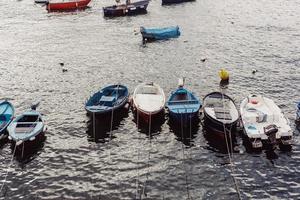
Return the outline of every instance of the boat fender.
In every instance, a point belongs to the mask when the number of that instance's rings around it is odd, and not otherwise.
[[[31,141],[35,140],[35,137],[34,136],[29,139]]]

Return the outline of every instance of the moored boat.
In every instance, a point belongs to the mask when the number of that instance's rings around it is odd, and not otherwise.
[[[45,4],[49,2],[49,0],[35,0],[34,2],[38,4]]]
[[[116,5],[105,7],[103,7],[104,16],[107,17],[116,17],[121,16],[134,15],[143,14],[147,13],[147,8],[150,0],[141,0],[143,1],[139,1],[131,3]]]
[[[163,89],[158,85],[154,83],[142,83],[135,88],[134,93],[132,99],[132,104],[133,110],[138,117],[146,123],[150,123],[148,122],[153,121],[162,113],[163,113],[165,104],[165,95]]]
[[[35,105],[31,107],[31,110],[25,112],[21,115],[16,117],[10,124],[7,128],[7,130],[9,134],[9,139],[15,141],[17,145],[28,141],[34,141],[38,136],[44,132],[45,127],[43,119],[41,114],[37,111],[36,110],[36,105]]]
[[[140,31],[141,32],[143,39],[144,42],[146,39],[151,41],[152,40],[165,40],[171,38],[176,38],[180,36],[180,33],[178,25],[173,27],[157,28],[146,28],[142,27],[141,26]]]
[[[230,136],[229,139],[234,137],[234,134],[233,134],[236,129],[237,123],[239,119],[239,113],[233,99],[229,97],[229,96],[223,93],[219,92],[212,92],[204,97],[203,104],[204,121],[205,125],[215,132],[226,139],[225,137]]]
[[[56,2],[50,1],[47,3],[46,4],[46,9],[49,11],[47,12],[66,11],[71,11],[83,9],[87,8],[87,7],[91,0],[72,0],[70,1],[60,1]]]
[[[177,4],[187,2],[191,2],[196,0],[162,0],[162,5],[175,4]]]
[[[190,126],[198,116],[199,109],[201,108],[201,103],[199,99],[191,92],[183,87],[184,85],[184,81],[182,78],[179,82],[178,87],[175,91],[172,92],[166,104],[167,107],[169,112],[169,117],[171,121],[178,123],[176,124],[181,124],[181,122],[183,126]]]
[[[253,148],[262,148],[265,143],[277,144],[281,147],[290,147],[292,141],[292,137],[293,133],[289,124],[289,120],[285,117],[280,109],[272,99],[258,95],[250,95],[242,101],[240,107],[241,116],[243,127],[244,133],[248,138]]]
[[[110,85],[104,88],[97,92],[89,98],[85,105],[85,107],[86,111],[90,114],[107,114],[113,112],[111,111],[116,111],[124,107],[124,106],[128,101],[129,93],[127,87],[123,85],[115,84],[114,85]]]
[[[5,134],[4,134],[7,127],[11,122],[13,120],[14,114],[14,108],[12,104],[6,100],[2,100],[4,101],[0,101],[0,139],[2,139],[3,138]]]

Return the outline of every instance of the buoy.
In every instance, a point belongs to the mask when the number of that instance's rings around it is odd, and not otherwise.
[[[224,69],[221,69],[219,72],[219,77],[220,77],[222,81],[229,81],[229,72]]]
[[[67,72],[69,70],[66,69],[62,69],[62,72]]]
[[[201,59],[202,62],[205,62],[206,60],[206,58]]]
[[[64,63],[62,62],[58,63],[62,66],[64,66]]]
[[[252,74],[254,74],[259,70],[254,69],[252,70]]]

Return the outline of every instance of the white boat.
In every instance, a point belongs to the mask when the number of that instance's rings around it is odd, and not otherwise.
[[[165,103],[165,95],[163,89],[158,85],[154,83],[143,83],[139,85],[138,85],[134,91],[133,98],[132,97],[133,103],[133,107],[134,111],[138,112],[139,116],[146,122],[148,123],[151,116],[151,119],[155,117],[161,113],[164,109]]]
[[[29,111],[24,112],[23,114],[17,117],[11,123],[8,127],[7,130],[9,134],[9,139],[14,141],[18,144],[20,144],[27,141],[34,141],[38,135],[42,133],[43,132],[45,128],[43,119],[41,114],[33,108]]]
[[[253,148],[262,148],[264,143],[270,142],[273,144],[278,144],[282,148],[291,146],[293,133],[289,124],[289,120],[284,116],[280,108],[275,104],[273,100],[259,95],[250,95],[241,102],[240,109],[241,117],[243,125],[244,132],[249,139],[251,143]]]

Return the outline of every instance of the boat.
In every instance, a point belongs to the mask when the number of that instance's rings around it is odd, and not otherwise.
[[[296,117],[296,121],[300,122],[300,102],[298,102],[297,107]]]
[[[185,126],[189,126],[194,120],[198,115],[199,110],[202,106],[200,100],[191,92],[183,87],[184,85],[184,79],[180,79],[179,81],[178,88],[174,91],[171,94],[168,100],[167,99],[166,107],[168,108],[169,114],[169,118],[174,122],[181,124],[181,123]]]
[[[160,114],[162,114],[164,110],[165,102],[165,95],[163,89],[158,85],[154,83],[142,83],[135,88],[132,99],[132,107],[134,112],[142,121],[146,123],[150,123],[150,120],[154,120],[159,118]]]
[[[116,17],[121,16],[134,15],[143,14],[147,13],[147,8],[150,1],[151,0],[141,0],[143,1],[139,1],[131,3],[116,5],[105,7],[103,7],[104,16],[107,17]]]
[[[33,105],[30,110],[25,112],[19,116],[16,117],[10,124],[7,128],[8,134],[9,132],[9,136],[8,138],[13,141],[18,145],[24,143],[28,141],[35,141],[39,135],[43,133],[45,131],[45,127],[43,119],[41,113],[37,111],[36,110],[37,105]]]
[[[115,84],[114,85],[110,85],[106,87],[105,87],[91,96],[87,101],[85,105],[85,107],[86,111],[90,114],[107,114],[112,112],[113,110],[116,111],[119,109],[123,108],[128,101],[129,93],[127,87],[123,85]]]
[[[37,4],[46,4],[50,1],[48,0],[35,0],[34,2]]]
[[[293,133],[289,124],[289,120],[284,116],[280,108],[276,105],[274,101],[266,97],[259,95],[250,95],[242,101],[240,107],[241,116],[241,120],[243,125],[243,132],[248,138],[251,144],[254,149],[262,148],[264,143],[265,144],[269,143],[274,144],[278,144],[282,147],[290,147],[292,141],[292,137]]]
[[[49,11],[47,12],[71,11],[83,9],[87,8],[87,7],[91,0],[73,0],[69,1],[62,1],[56,2],[50,1],[47,3],[46,4],[46,9]]]
[[[1,102],[0,100],[0,139],[4,138],[5,136],[5,134],[4,134],[7,127],[11,122],[13,120],[14,114],[14,108],[12,104],[6,100],[2,100]]]
[[[175,4],[177,4],[187,2],[191,2],[196,0],[162,0],[162,5]]]
[[[156,40],[165,40],[171,38],[176,38],[180,36],[179,26],[174,26],[174,27],[156,28],[146,28],[142,27],[141,26],[140,31],[141,32],[143,39],[144,42],[146,39],[151,41]]]
[[[217,133],[223,138],[227,139],[228,137],[227,136],[232,139],[234,138],[234,134],[233,133],[235,132],[237,125],[238,120],[239,122],[239,113],[235,103],[233,99],[227,95],[223,93],[219,92],[214,92],[207,94],[204,98],[203,103],[204,123],[206,127],[207,127],[215,133]]]

